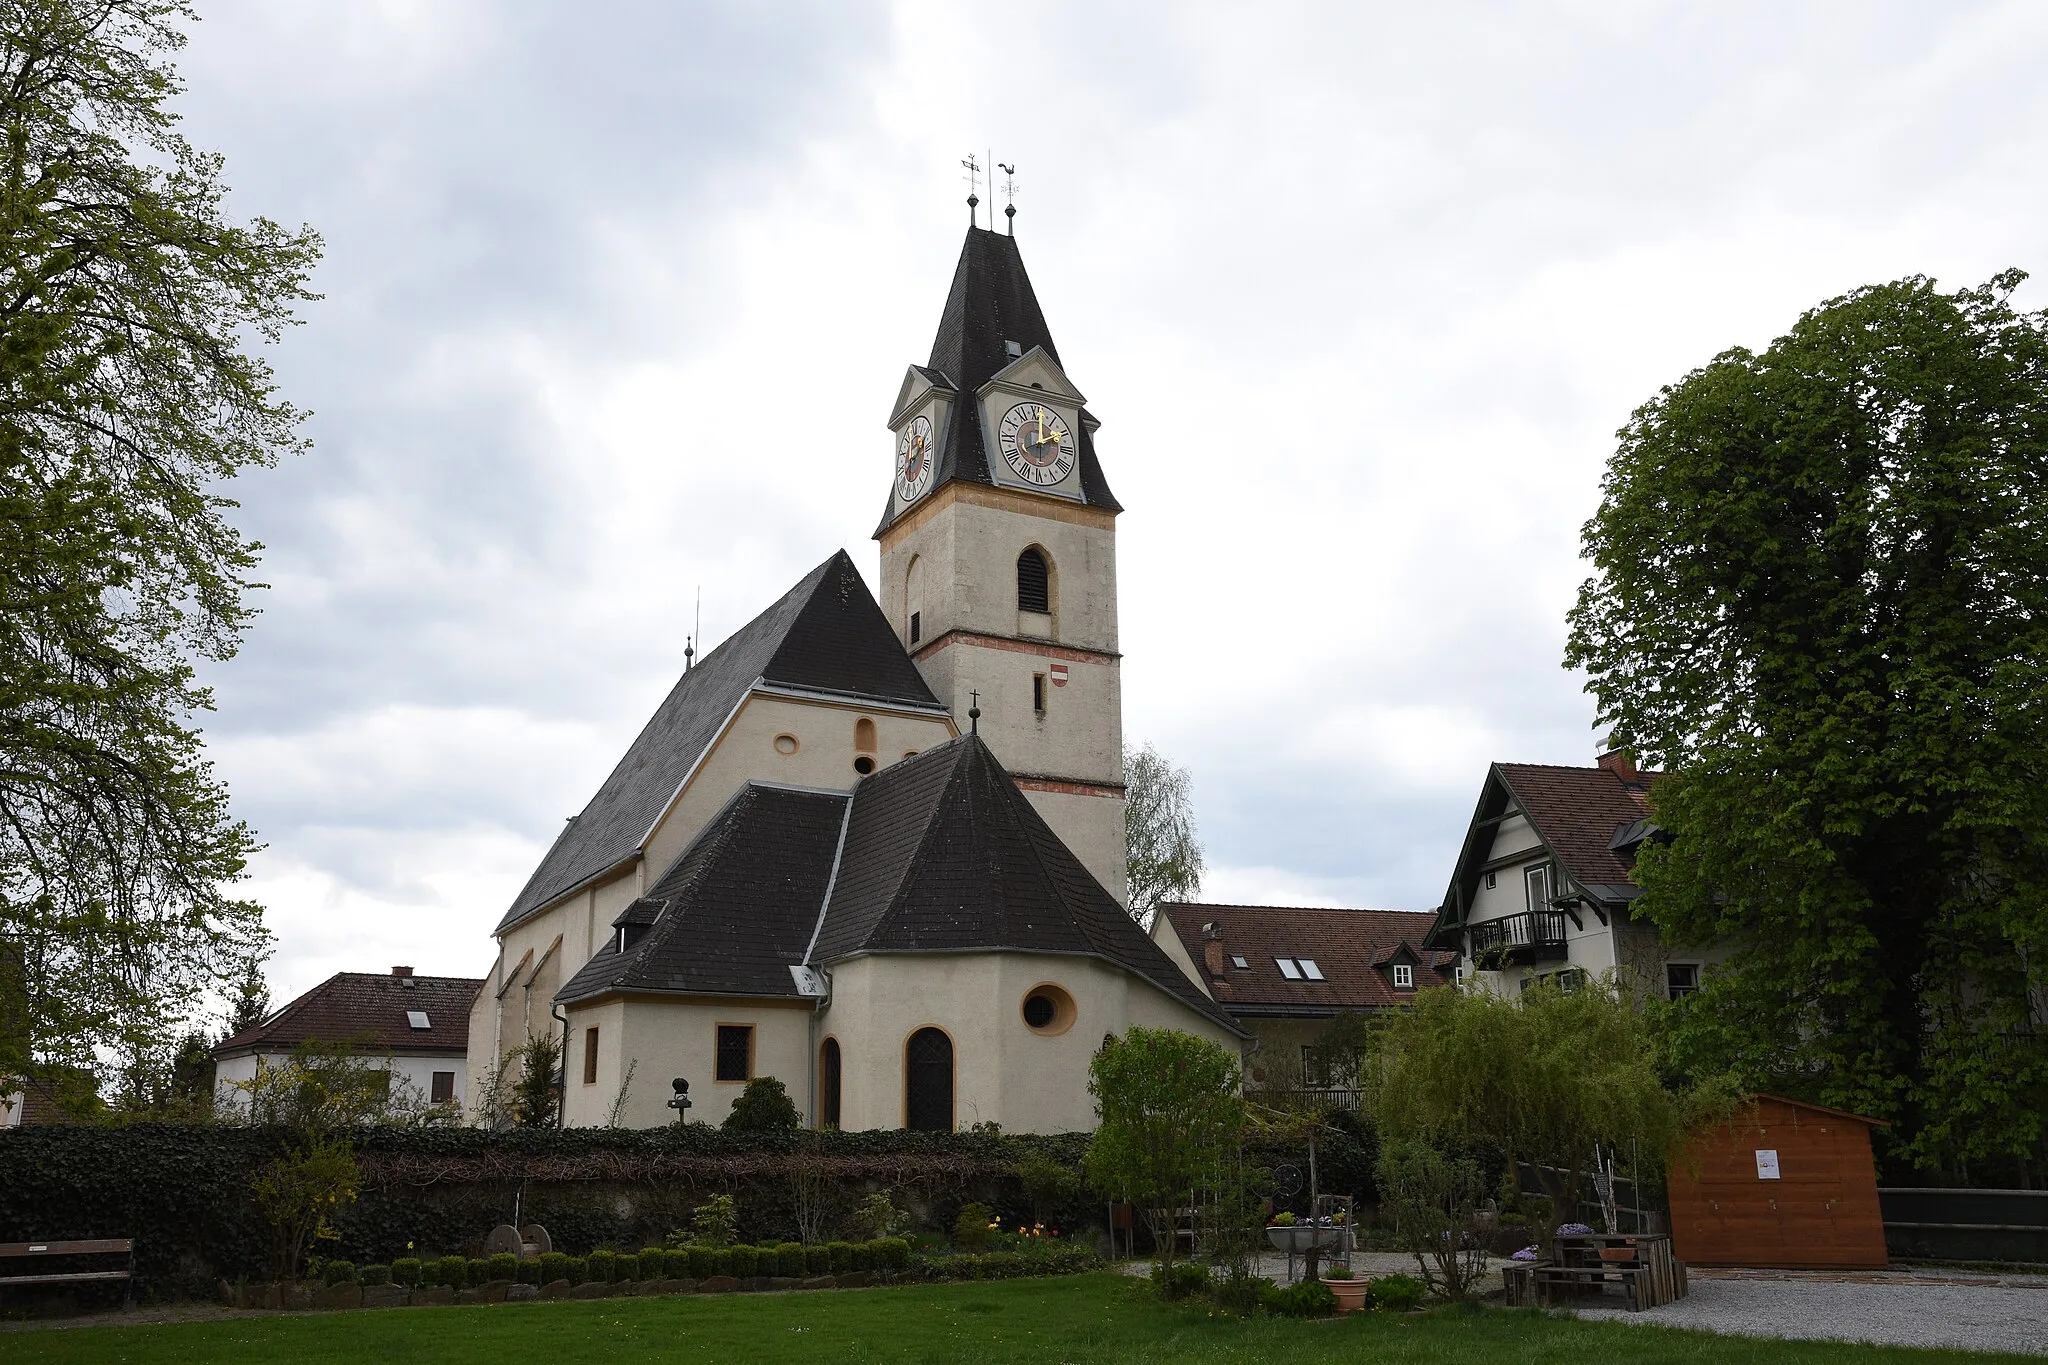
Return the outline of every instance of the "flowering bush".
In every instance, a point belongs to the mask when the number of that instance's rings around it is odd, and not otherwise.
[[[1532,1245],[1512,1253],[1512,1259],[1519,1261],[1534,1261],[1539,1259],[1539,1251],[1537,1247]]]
[[[1593,1229],[1589,1226],[1582,1223],[1573,1222],[1560,1225],[1556,1230],[1556,1236],[1570,1237],[1592,1235]]]

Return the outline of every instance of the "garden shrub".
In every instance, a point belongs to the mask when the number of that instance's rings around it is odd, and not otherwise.
[[[731,1246],[737,1239],[738,1220],[736,1203],[731,1195],[719,1194],[711,1197],[694,1211],[691,1226],[691,1235],[694,1242],[714,1247]]]
[[[485,1263],[486,1281],[511,1281],[516,1279],[518,1268],[518,1257],[512,1253],[498,1253],[490,1256]]]
[[[988,1245],[992,1229],[989,1225],[995,1221],[988,1207],[979,1203],[968,1203],[961,1208],[954,1224],[953,1233],[954,1244],[959,1250],[971,1252],[982,1250]]]
[[[433,1275],[433,1283],[458,1290],[464,1288],[467,1282],[465,1272],[468,1263],[465,1257],[457,1256],[445,1256],[433,1262],[430,1268]]]
[[[556,1252],[547,1252],[539,1258],[542,1283],[550,1283],[568,1278],[569,1258],[566,1253]]]
[[[344,1259],[334,1259],[326,1262],[322,1270],[322,1279],[328,1286],[358,1282],[357,1268],[352,1262]]]
[[[823,1244],[806,1247],[804,1251],[805,1269],[810,1275],[821,1275],[831,1272],[831,1253]]]
[[[734,1100],[728,1115],[721,1126],[725,1131],[739,1133],[794,1131],[800,1127],[800,1115],[783,1082],[773,1076],[760,1076],[747,1081],[741,1095]]]
[[[785,1277],[799,1277],[805,1274],[806,1268],[805,1248],[798,1242],[781,1243],[775,1248],[776,1266],[775,1274]]]
[[[686,1249],[688,1277],[700,1280],[706,1279],[721,1273],[721,1252],[716,1248],[705,1246],[693,1246]]]
[[[743,1279],[753,1277],[759,1273],[759,1249],[749,1246],[735,1246],[725,1251],[725,1273]]]
[[[911,1247],[907,1240],[899,1237],[875,1239],[867,1244],[873,1269],[895,1271],[905,1269],[910,1265]]]
[[[592,1281],[604,1283],[612,1282],[616,1278],[615,1274],[617,1257],[615,1253],[607,1249],[600,1249],[590,1252],[586,1259],[588,1273]]]
[[[391,1264],[390,1270],[392,1282],[408,1288],[416,1287],[422,1283],[422,1262],[419,1258],[408,1257],[395,1259]]]
[[[850,1262],[852,1270],[864,1272],[877,1268],[873,1260],[872,1243],[865,1241],[850,1243]]]
[[[589,1267],[587,1257],[565,1257],[562,1278],[569,1280],[572,1285],[579,1285],[590,1281]]]
[[[1001,1251],[984,1253],[964,1253],[947,1256],[919,1257],[917,1268],[925,1278],[942,1280],[996,1280],[1029,1276],[1081,1273],[1101,1268],[1103,1261],[1091,1248],[1056,1246],[1030,1252]],[[1181,1262],[1180,1270],[1194,1269],[1198,1286],[1207,1284],[1206,1272]]]
[[[854,1247],[845,1241],[835,1241],[825,1245],[827,1273],[838,1274],[855,1270],[853,1259]]]
[[[542,1268],[539,1256],[516,1260],[517,1269],[515,1279],[522,1284],[538,1285],[543,1282],[541,1276]]]
[[[640,1255],[636,1253],[617,1253],[614,1263],[614,1281],[622,1283],[636,1282],[648,1278],[658,1278],[658,1267],[656,1276],[650,1277],[644,1273]]]
[[[1154,1263],[1151,1272],[1151,1284],[1162,1299],[1179,1300],[1206,1293],[1210,1286],[1210,1276],[1207,1268],[1199,1263],[1161,1260]]]
[[[392,1267],[387,1264],[370,1264],[361,1268],[361,1282],[365,1285],[388,1285],[392,1283]]]
[[[1426,1291],[1424,1283],[1415,1277],[1398,1273],[1375,1278],[1370,1282],[1369,1303],[1374,1310],[1393,1312],[1405,1312],[1413,1309],[1421,1303]]]
[[[669,1274],[666,1252],[659,1246],[644,1246],[639,1254],[640,1268],[640,1279],[652,1281],[667,1278]]]
[[[1260,1289],[1259,1302],[1262,1309],[1274,1315],[1297,1317],[1328,1316],[1336,1311],[1336,1300],[1333,1292],[1319,1280],[1306,1280],[1289,1287],[1265,1286]]]

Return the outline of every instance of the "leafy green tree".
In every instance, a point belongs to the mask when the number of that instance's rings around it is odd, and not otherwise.
[[[1556,1217],[1569,1221],[1581,1197],[1581,1171],[1594,1165],[1598,1148],[1636,1153],[1647,1162],[1656,1162],[1676,1137],[1720,1102],[1718,1089],[1675,1095],[1659,1076],[1653,1023],[1603,981],[1568,992],[1543,981],[1513,999],[1484,990],[1439,989],[1419,992],[1412,1008],[1387,1020],[1362,1075],[1380,1132],[1389,1141],[1423,1142],[1463,1150],[1485,1143],[1505,1151],[1511,1172],[1518,1161],[1532,1164]],[[1413,1167],[1440,1194],[1439,1172]]]
[[[1091,1061],[1089,1086],[1101,1120],[1084,1157],[1084,1167],[1091,1185],[1139,1205],[1151,1223],[1154,1241],[1167,1261],[1175,1256],[1174,1215],[1177,1209],[1197,1206],[1203,1193],[1222,1187],[1246,1126],[1238,1057],[1221,1046],[1182,1031],[1133,1027],[1120,1038],[1109,1039]]]
[[[1893,1121],[1893,1153],[1926,1170],[2048,1174],[2048,680],[2048,318],[2012,310],[2018,271],[1948,294],[1921,277],[1865,288],[1815,307],[1761,353],[1731,349],[1645,403],[1622,430],[1583,549],[1596,567],[1573,612],[1567,663],[1585,669],[1603,722],[1646,763],[1668,770],[1651,795],[1664,838],[1639,856],[1640,909],[1677,942],[1731,944],[1734,960],[1674,1014],[1674,1057],[1682,1064]]]
[[[511,1117],[515,1127],[530,1129],[552,1128],[559,1125],[562,1081],[563,1045],[560,1037],[550,1030],[534,1036],[511,1054],[510,1060],[517,1068],[511,1103]]]
[[[99,1051],[166,1059],[182,1020],[208,991],[225,991],[266,940],[258,907],[228,895],[254,845],[204,759],[192,717],[210,705],[193,663],[230,657],[252,611],[243,600],[258,548],[229,524],[221,482],[301,448],[300,414],[277,397],[268,368],[249,347],[275,341],[300,301],[319,246],[312,232],[225,218],[221,158],[196,150],[178,133],[170,102],[180,89],[169,61],[192,14],[175,0],[14,0],[0,17],[0,935],[21,961],[26,1041],[0,1029],[0,1071],[87,1065]]]
[[[1192,900],[1199,894],[1204,861],[1193,816],[1190,775],[1147,743],[1140,748],[1125,747],[1127,870],[1129,893],[1128,907],[1132,917],[1148,927],[1156,907],[1163,902]]]
[[[739,1132],[793,1131],[800,1126],[800,1115],[783,1082],[772,1076],[750,1078],[721,1125],[724,1129]]]

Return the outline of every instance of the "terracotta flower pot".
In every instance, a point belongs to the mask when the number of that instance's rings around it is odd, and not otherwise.
[[[1349,1313],[1364,1309],[1370,1281],[1362,1278],[1342,1279],[1324,1278],[1322,1282],[1336,1296],[1338,1313]]]

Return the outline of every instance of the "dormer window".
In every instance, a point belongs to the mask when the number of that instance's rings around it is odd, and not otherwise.
[[[1412,965],[1405,963],[1396,963],[1392,969],[1392,982],[1395,989],[1413,989],[1414,985],[1413,969]]]

